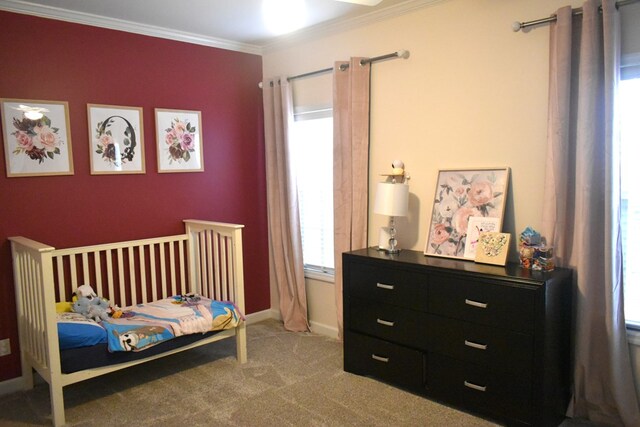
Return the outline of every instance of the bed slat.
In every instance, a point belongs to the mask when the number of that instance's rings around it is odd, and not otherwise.
[[[176,287],[176,279],[175,252],[173,243],[168,243],[169,251],[169,258],[170,262],[169,266],[170,270],[171,290],[171,296],[178,294]]]
[[[150,264],[152,291],[152,300],[157,300],[158,298],[157,286],[156,275],[155,250],[156,244],[149,245],[150,255]]]
[[[149,247],[148,245],[141,245],[139,248],[139,259],[138,263],[140,270],[141,286],[142,300],[147,302],[147,291],[146,272],[145,253],[145,249]]]
[[[96,277],[95,284],[95,289],[98,295],[107,295],[108,293],[103,289],[102,278],[102,267],[101,269],[102,263],[100,257],[100,251],[94,251],[94,269]],[[90,281],[87,283],[91,283]]]
[[[129,264],[129,287],[131,294],[132,301],[131,304],[134,305],[138,303],[137,292],[136,277],[135,273],[136,269],[136,265],[134,261],[134,247],[132,247],[127,250],[128,254]]]
[[[161,243],[159,246],[160,252],[160,260],[161,282],[161,298],[167,298],[167,279],[166,270],[165,249],[164,244]]]
[[[111,249],[105,250],[106,260],[108,290],[108,294],[107,298],[112,299],[110,300],[115,301],[115,293],[113,269],[113,254]],[[117,303],[123,308],[122,300],[121,298]]]

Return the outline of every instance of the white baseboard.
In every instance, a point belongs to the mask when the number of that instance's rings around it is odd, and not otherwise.
[[[338,329],[335,327],[316,322],[310,321],[311,332],[322,335],[327,336],[334,339],[338,339]]]
[[[278,310],[268,309],[262,311],[249,314],[245,316],[247,324],[248,325],[266,320],[271,319],[281,320]]]
[[[1,382],[0,383],[0,396],[10,394],[24,389],[24,382],[22,377],[18,377]]]
[[[282,318],[279,310],[275,309],[270,309],[246,315],[247,326],[264,320],[271,319],[282,321]],[[338,331],[336,327],[323,324],[318,322],[310,321],[311,332],[337,339],[338,337]]]

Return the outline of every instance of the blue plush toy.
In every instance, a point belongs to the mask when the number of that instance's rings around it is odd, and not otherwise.
[[[109,317],[108,313],[109,305],[108,301],[102,298],[97,297],[91,299],[82,295],[73,303],[72,308],[74,312],[82,314],[88,319],[97,322],[108,319]]]

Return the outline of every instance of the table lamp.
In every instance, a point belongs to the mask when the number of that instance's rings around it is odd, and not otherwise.
[[[374,213],[388,216],[390,217],[389,228],[389,244],[388,249],[380,245],[379,249],[385,251],[390,254],[396,254],[401,251],[397,246],[395,223],[395,217],[406,216],[408,211],[408,204],[409,186],[401,183],[385,182],[381,182],[377,184],[374,208]]]

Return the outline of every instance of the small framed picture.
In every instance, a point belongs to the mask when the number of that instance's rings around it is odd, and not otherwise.
[[[142,108],[136,107],[88,104],[87,109],[89,129],[91,175],[108,174],[145,174],[144,143],[143,126],[142,122],[143,112]]]
[[[186,110],[155,109],[157,143],[158,173],[185,172],[204,172],[201,119],[201,112]]]
[[[494,232],[499,231],[500,223],[500,218],[492,217],[470,216],[467,229],[467,235],[465,247],[464,257],[470,259],[475,259],[478,242],[480,233],[485,232]]]
[[[510,169],[504,166],[503,168],[452,169],[439,170],[431,214],[431,219],[424,252],[425,255],[473,260],[474,256],[473,248],[467,249],[467,244],[471,242],[469,236],[479,230],[469,230],[470,217],[481,217],[487,225],[491,222],[493,231],[501,231],[508,186]]]
[[[73,175],[73,161],[68,108],[68,103],[64,101],[52,101],[5,99],[0,99],[0,108],[2,120],[7,177],[21,177],[55,175]]]
[[[481,232],[478,238],[478,243],[475,255],[475,262],[489,264],[505,266],[509,248],[510,234],[506,233],[492,232]]]

